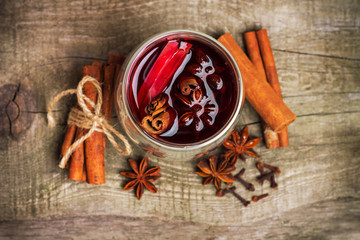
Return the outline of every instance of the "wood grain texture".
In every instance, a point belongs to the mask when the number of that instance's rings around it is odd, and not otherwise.
[[[138,239],[145,236],[163,239],[181,235],[185,239],[238,239],[242,238],[303,239],[359,239],[360,157],[360,7],[359,1],[299,1],[291,0],[269,1],[265,0],[241,1],[234,0],[205,1],[201,0],[169,1],[162,0],[108,1],[82,1],[78,0],[34,1],[0,0],[0,87],[6,84],[20,84],[30,88],[38,105],[26,114],[34,114],[33,124],[22,135],[14,137],[0,136],[0,221],[0,239],[51,239],[54,235],[69,239],[98,239],[100,232],[103,239]],[[62,140],[65,134],[66,116],[76,98],[70,97],[60,101],[54,114],[59,122],[55,129],[46,126],[46,106],[56,93],[76,86],[81,77],[82,66],[97,60],[105,62],[110,53],[126,54],[146,38],[158,32],[179,28],[186,28],[200,31],[216,37],[229,30],[242,47],[242,33],[262,27],[267,29],[272,47],[285,103],[297,116],[297,121],[288,128],[290,147],[268,150],[262,142],[256,149],[264,161],[280,167],[283,173],[276,178],[280,188],[275,191],[255,184],[256,194],[270,192],[266,200],[250,204],[246,209],[233,197],[216,198],[213,186],[202,187],[201,178],[194,174],[195,161],[180,161],[150,157],[150,163],[161,167],[162,177],[156,184],[160,192],[155,195],[147,191],[139,202],[132,192],[122,191],[125,180],[118,172],[128,170],[127,157],[119,155],[110,144],[106,145],[106,185],[94,186],[67,180],[67,173],[57,167]],[[260,118],[247,102],[237,128],[249,123],[250,135],[261,136]],[[237,168],[246,167],[246,179],[255,182],[257,171],[254,166],[257,159],[250,158],[246,164],[239,162]],[[239,193],[249,199],[251,194],[238,185]],[[139,158],[143,154],[136,145],[132,158]]]
[[[322,201],[315,204],[298,209],[292,210],[284,214],[280,214],[252,224],[246,223],[223,226],[219,225],[214,226],[198,223],[192,223],[153,216],[138,217],[113,215],[69,216],[65,217],[61,216],[44,218],[36,220],[32,220],[4,222],[0,225],[0,237],[5,240],[16,239],[21,239],[25,240],[30,239],[68,239],[137,239],[143,238],[146,232],[146,239],[172,239],[176,238],[185,239],[279,239],[357,239],[358,235],[358,220],[360,213],[358,206],[360,203],[360,199],[348,198],[340,198],[335,201]],[[330,212],[326,212],[322,209],[334,209]]]

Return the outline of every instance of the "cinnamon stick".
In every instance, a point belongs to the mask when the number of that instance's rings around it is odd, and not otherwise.
[[[269,83],[274,90],[277,94],[278,96],[282,98],[281,90],[278,76],[272,51],[269,39],[267,33],[268,32],[264,29],[257,31],[256,34],[259,44],[261,53],[265,68],[267,79]],[[288,134],[287,127],[286,127],[278,133],[279,138],[280,146],[283,147],[289,146]]]
[[[86,164],[84,160],[83,170],[82,181],[86,181],[87,180],[86,173]]]
[[[104,74],[103,95],[103,102],[102,111],[106,118],[110,118],[111,116],[112,111],[114,103],[114,86],[119,73],[120,68],[117,66],[121,66],[124,61],[125,57],[115,54],[110,54],[109,58],[108,59],[108,64],[104,69]]]
[[[114,78],[114,82],[116,82],[120,74],[120,71],[123,64],[125,60],[125,57],[121,55],[117,54],[110,54],[110,55],[108,59],[108,64],[116,64],[116,68]]]
[[[103,100],[102,111],[104,115],[107,119],[111,118],[111,115],[113,107],[113,100],[114,98],[113,93],[114,77],[116,69],[116,65],[112,64],[111,64],[104,67],[104,74],[103,93]]]
[[[97,185],[105,183],[105,169],[104,154],[103,133],[95,131],[89,138],[85,140],[85,151],[86,169],[87,179],[90,184],[95,184]],[[100,82],[101,80],[101,67],[93,65],[91,66],[85,66],[83,69],[83,76],[88,75],[95,78]],[[91,100],[95,102],[97,97],[97,92],[94,86],[90,82],[86,82],[84,86],[84,92],[87,97]],[[90,105],[86,106],[91,110],[94,110]]]
[[[68,126],[64,139],[61,150],[60,158],[62,158],[66,153],[69,148],[72,144],[75,136],[76,131],[76,127],[75,125],[71,125],[69,126]],[[68,164],[67,165],[68,167]]]
[[[94,62],[93,60],[92,66],[98,67],[100,70],[100,77],[99,82],[102,83],[104,82],[104,70],[103,63],[99,62],[101,61],[96,60]]]
[[[226,33],[219,38],[218,41],[225,46],[234,58],[241,72],[242,78],[244,84],[245,96],[246,98],[266,123],[270,126],[273,131],[278,132],[291,123],[296,119],[296,117],[275,92],[267,82],[263,82],[259,76],[256,68],[233,38],[230,33]]]
[[[116,80],[118,77],[121,65],[122,65],[125,59],[125,57],[121,55],[114,54],[110,54],[109,58],[108,59],[108,65],[104,67],[104,73],[103,94],[103,102],[102,111],[104,115],[107,119],[108,121],[110,120],[114,104],[114,91]],[[106,138],[104,138],[104,149],[106,145]]]
[[[71,157],[70,162],[69,174],[68,178],[71,180],[82,181],[86,181],[86,172],[85,161],[84,146],[84,142],[79,145],[79,146],[74,152]],[[100,81],[102,81],[102,65],[103,65],[99,60],[98,62],[97,60],[92,63],[92,67],[93,66],[100,69]],[[76,136],[74,140],[75,141],[82,137],[84,134],[84,129],[82,128],[77,127],[76,130]],[[89,74],[84,74],[87,75]]]
[[[69,174],[68,178],[71,180],[82,181],[86,181],[86,176],[84,180],[85,173],[84,168],[84,145],[83,143],[79,145],[79,146],[73,153],[71,157],[69,172]],[[76,130],[76,140],[81,138],[84,134],[83,132],[83,128],[78,127]]]
[[[86,173],[84,169],[84,142],[82,142],[74,151],[69,160],[67,166],[68,164],[69,172],[68,179],[72,180],[81,181],[86,181]],[[83,136],[84,129],[79,127],[76,127],[76,135],[74,139],[74,143],[76,141]]]
[[[110,54],[108,60],[108,62],[106,63],[111,64],[117,64],[122,65],[125,59],[125,57],[119,54]]]
[[[116,68],[114,78],[114,82],[116,82],[119,77],[121,68],[125,61],[126,57],[121,55],[115,54],[110,54],[108,61],[108,64],[116,64]]]
[[[266,74],[264,68],[263,62],[261,56],[256,34],[254,31],[250,31],[252,32],[245,32],[244,37],[247,49],[248,54],[252,62],[255,66],[258,71],[259,76],[263,82],[267,82]],[[262,126],[264,133],[264,137],[265,143],[267,148],[272,149],[274,149],[280,147],[280,145],[278,135],[276,132],[272,131],[270,127],[263,121],[262,122]]]

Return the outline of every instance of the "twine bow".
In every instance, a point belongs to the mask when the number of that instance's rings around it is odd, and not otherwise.
[[[103,132],[114,147],[121,153],[128,156],[132,150],[130,145],[126,138],[112,127],[107,121],[101,112],[102,101],[102,90],[99,82],[95,78],[88,76],[84,76],[78,85],[76,89],[69,89],[62,92],[55,96],[48,107],[47,117],[49,126],[53,127],[56,123],[52,111],[54,105],[63,97],[70,94],[76,94],[78,103],[81,109],[76,107],[72,108],[68,118],[68,125],[74,125],[89,130],[86,134],[74,142],[69,148],[66,153],[62,158],[59,164],[60,169],[65,167],[71,155],[79,145],[87,139],[94,131]],[[96,89],[98,95],[96,103],[95,103],[83,94],[83,88],[86,82],[92,83]],[[124,144],[125,148],[121,148],[115,140],[112,134],[116,135]],[[94,110],[94,113],[87,107],[86,103],[90,105]]]

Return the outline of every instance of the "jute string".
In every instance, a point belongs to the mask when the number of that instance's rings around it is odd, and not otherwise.
[[[55,104],[63,97],[70,94],[76,94],[78,103],[80,109],[76,107],[72,108],[68,118],[67,124],[90,130],[85,135],[74,142],[67,151],[60,161],[59,167],[64,169],[71,155],[79,145],[87,139],[95,131],[104,133],[110,142],[121,154],[128,155],[130,154],[132,150],[130,145],[126,138],[111,126],[101,112],[102,101],[102,90],[99,82],[95,78],[85,75],[79,83],[76,89],[69,89],[62,92],[55,96],[48,107],[47,116],[49,126],[53,127],[56,123],[55,119],[54,119],[52,110]],[[86,82],[92,83],[96,89],[98,95],[95,103],[83,94],[83,87]],[[124,148],[121,148],[115,140],[112,134],[116,135],[123,143]],[[94,113],[87,107],[86,103],[90,105],[94,110]]]

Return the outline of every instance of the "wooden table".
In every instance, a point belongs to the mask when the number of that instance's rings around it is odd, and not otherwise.
[[[291,0],[269,1],[262,0],[246,1],[164,1],[82,1],[78,0],[36,1],[5,0],[0,2],[0,84],[2,125],[0,141],[0,239],[166,239],[175,237],[185,239],[360,239],[360,123],[360,1],[301,1]],[[181,161],[151,157],[151,163],[162,168],[162,177],[156,184],[159,189],[158,195],[146,192],[140,202],[135,198],[133,192],[123,191],[122,187],[126,181],[118,172],[128,169],[127,157],[119,155],[109,143],[106,148],[106,185],[96,186],[67,180],[67,171],[57,168],[60,146],[65,133],[67,114],[75,99],[68,97],[57,105],[55,113],[58,124],[55,128],[48,128],[45,109],[53,96],[63,90],[75,87],[81,78],[81,67],[95,60],[105,61],[110,53],[126,54],[144,39],[159,32],[179,28],[197,30],[216,37],[227,31],[231,32],[239,44],[243,47],[242,34],[252,29],[267,28],[272,46],[285,102],[297,116],[296,122],[289,127],[290,147],[268,150],[261,142],[256,149],[264,161],[280,167],[282,172],[277,178],[279,188],[275,191],[266,186],[256,185],[256,193],[270,192],[270,197],[245,208],[233,196],[215,197],[213,186],[202,186],[200,177],[193,172],[196,161]],[[251,135],[261,136],[260,118],[247,102],[238,126],[249,124]],[[257,174],[254,157],[244,163],[238,161],[237,168],[245,167],[247,179],[254,181]],[[21,101],[20,114],[4,111],[6,104],[14,105],[14,100]],[[139,160],[142,153],[134,144],[134,153],[130,156]],[[241,195],[249,199],[252,194],[239,186]]]

